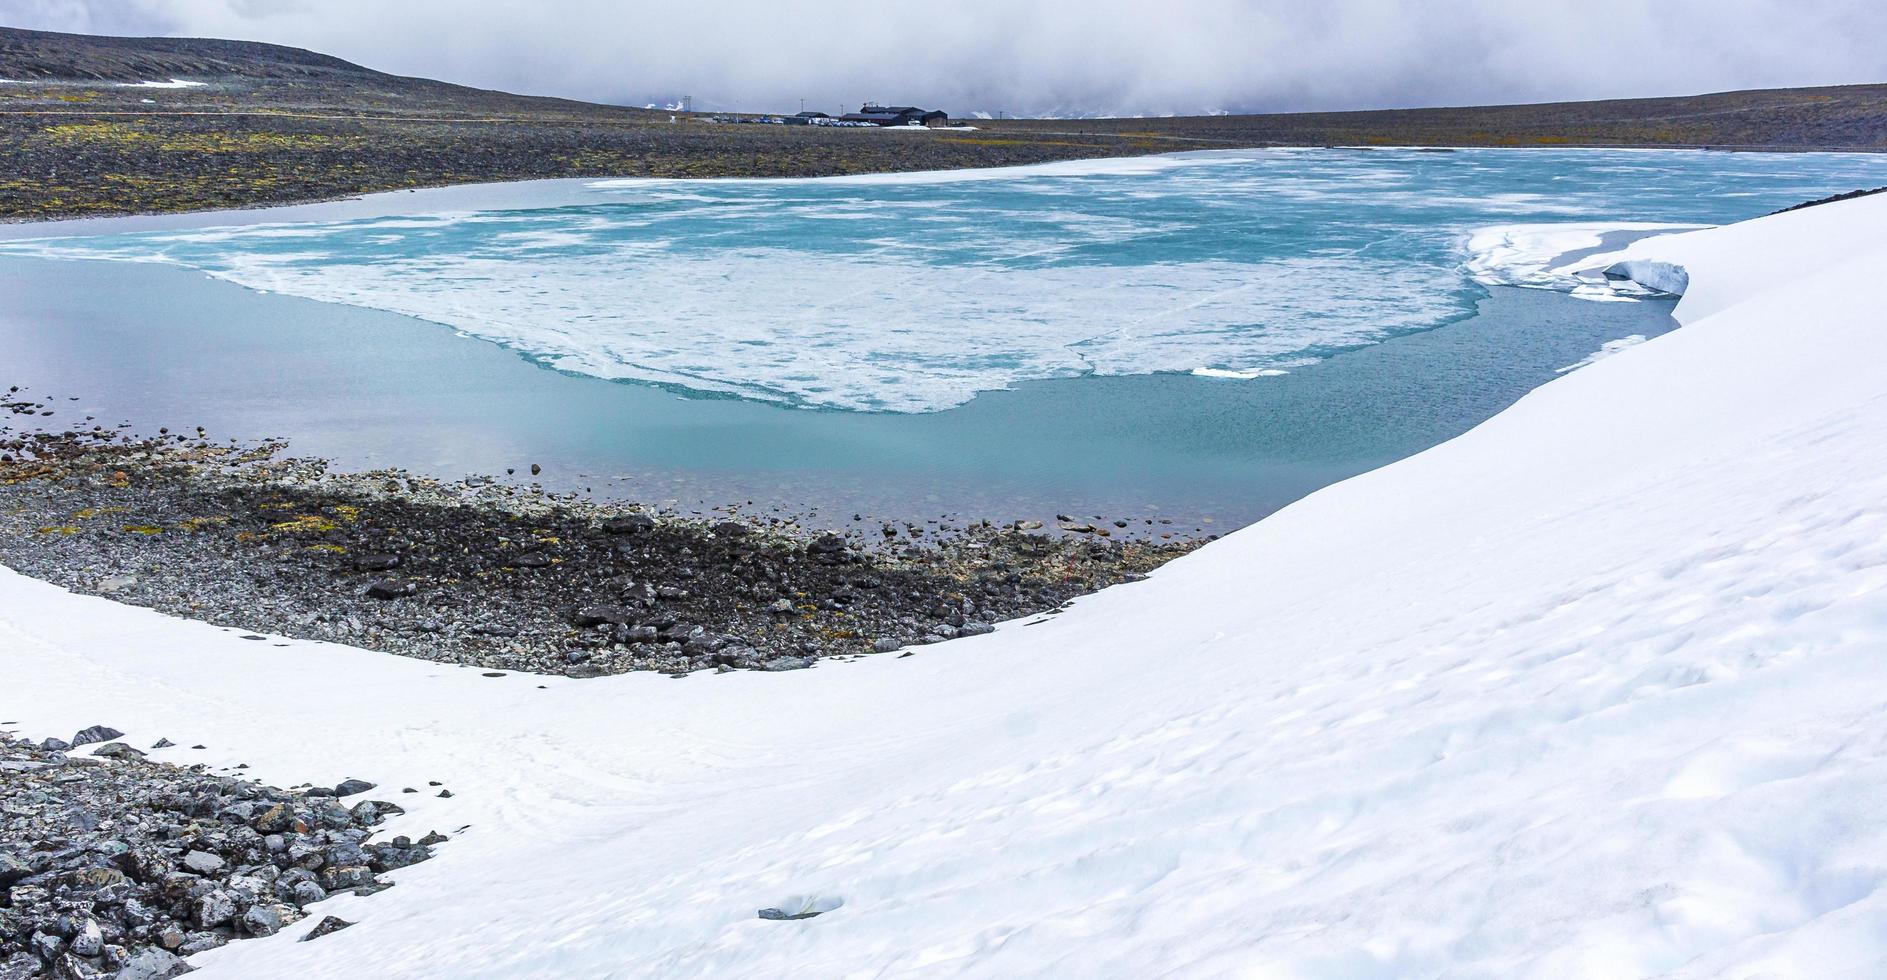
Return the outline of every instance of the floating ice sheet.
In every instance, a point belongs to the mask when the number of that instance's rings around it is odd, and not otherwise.
[[[802,180],[605,180],[574,187],[554,205],[7,242],[0,252],[182,264],[257,289],[408,314],[513,348],[559,370],[826,408],[907,412],[941,411],[1024,380],[1183,371],[1210,377],[1258,377],[1469,315],[1486,284],[1560,288],[1591,299],[1628,300],[1646,290],[1572,278],[1566,255],[1620,244],[1617,234],[1736,219],[1887,175],[1887,161],[1861,155],[1778,156],[1744,173],[1721,154],[1588,151],[1325,151],[1195,154],[995,169]]]

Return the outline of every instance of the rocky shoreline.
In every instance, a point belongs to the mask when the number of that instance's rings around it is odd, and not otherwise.
[[[413,657],[485,668],[586,677],[650,669],[681,675],[704,670],[803,668],[822,658],[888,653],[990,630],[996,622],[1052,612],[1074,597],[1137,578],[1201,542],[1127,539],[1111,526],[1069,522],[1051,534],[1031,522],[934,527],[860,522],[845,534],[814,530],[780,517],[714,519],[606,505],[481,478],[447,482],[398,471],[334,473],[320,460],[285,458],[280,444],[238,446],[165,431],[145,439],[97,426],[84,431],[0,431],[0,564],[67,588],[269,636],[332,641]],[[16,415],[36,417],[52,408],[14,391],[4,401]]]
[[[0,980],[55,977],[67,980],[113,976],[126,980],[159,980],[191,971],[184,958],[239,939],[269,936],[318,911],[313,906],[337,892],[369,894],[392,886],[379,875],[429,859],[444,835],[374,841],[375,826],[403,809],[390,802],[366,798],[375,784],[349,778],[336,786],[286,790],[231,776],[213,775],[204,765],[179,766],[148,760],[113,728],[93,725],[68,739],[46,738],[35,744],[0,730],[0,946]],[[301,939],[317,939],[350,923],[327,915]]]

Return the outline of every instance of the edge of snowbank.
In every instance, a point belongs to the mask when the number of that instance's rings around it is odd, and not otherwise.
[[[1581,270],[1607,270],[1652,288],[1682,296],[1674,315],[1687,325],[1838,266],[1856,256],[1855,227],[1887,227],[1887,195],[1875,195],[1787,211],[1695,233],[1665,235],[1639,240],[1621,249],[1589,255],[1554,268],[1556,274],[1572,274]]]

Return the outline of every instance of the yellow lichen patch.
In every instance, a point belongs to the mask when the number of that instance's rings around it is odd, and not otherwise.
[[[36,533],[43,535],[55,535],[67,536],[78,533],[80,528],[74,525],[62,525],[39,528]]]
[[[151,536],[162,533],[162,528],[157,526],[147,525],[123,525],[122,530],[129,533]]]
[[[349,523],[359,522],[361,511],[359,507],[351,505],[335,505],[332,509],[341,519]]]
[[[122,144],[152,141],[156,137],[133,126],[117,122],[87,122],[56,125],[42,129],[38,135],[40,139],[63,144],[94,143],[101,142]]]
[[[330,543],[317,543],[308,547],[308,550],[312,551],[336,554],[344,554],[348,551],[344,546]]]
[[[200,517],[189,518],[181,522],[178,526],[179,530],[194,531],[199,531],[212,526],[219,526],[227,523],[231,519],[227,516],[219,515],[218,516]]]
[[[257,509],[264,510],[293,510],[295,506],[292,502],[272,501],[259,504]]]
[[[273,530],[286,533],[325,533],[337,530],[338,524],[332,519],[321,515],[309,514],[301,514],[291,520],[277,523],[271,525]]]
[[[363,137],[299,133],[259,132],[154,132],[139,123],[115,121],[92,121],[54,125],[40,130],[36,135],[38,140],[65,146],[99,145],[150,146],[161,151],[200,154],[249,154],[316,149],[358,149],[368,145]]]
[[[556,536],[548,534],[539,533],[534,536],[534,540],[540,543],[549,544],[556,544],[560,543],[560,538]]]

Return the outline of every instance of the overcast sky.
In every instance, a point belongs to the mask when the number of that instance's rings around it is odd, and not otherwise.
[[[953,112],[1148,114],[1461,104],[1689,93],[1740,88],[1887,80],[1887,0],[944,0],[733,0],[657,3],[634,0],[0,0],[0,24],[67,31],[244,38],[306,47],[386,70],[515,91],[639,104],[691,93],[698,108],[793,110],[800,100],[827,111],[871,99],[940,107]]]

